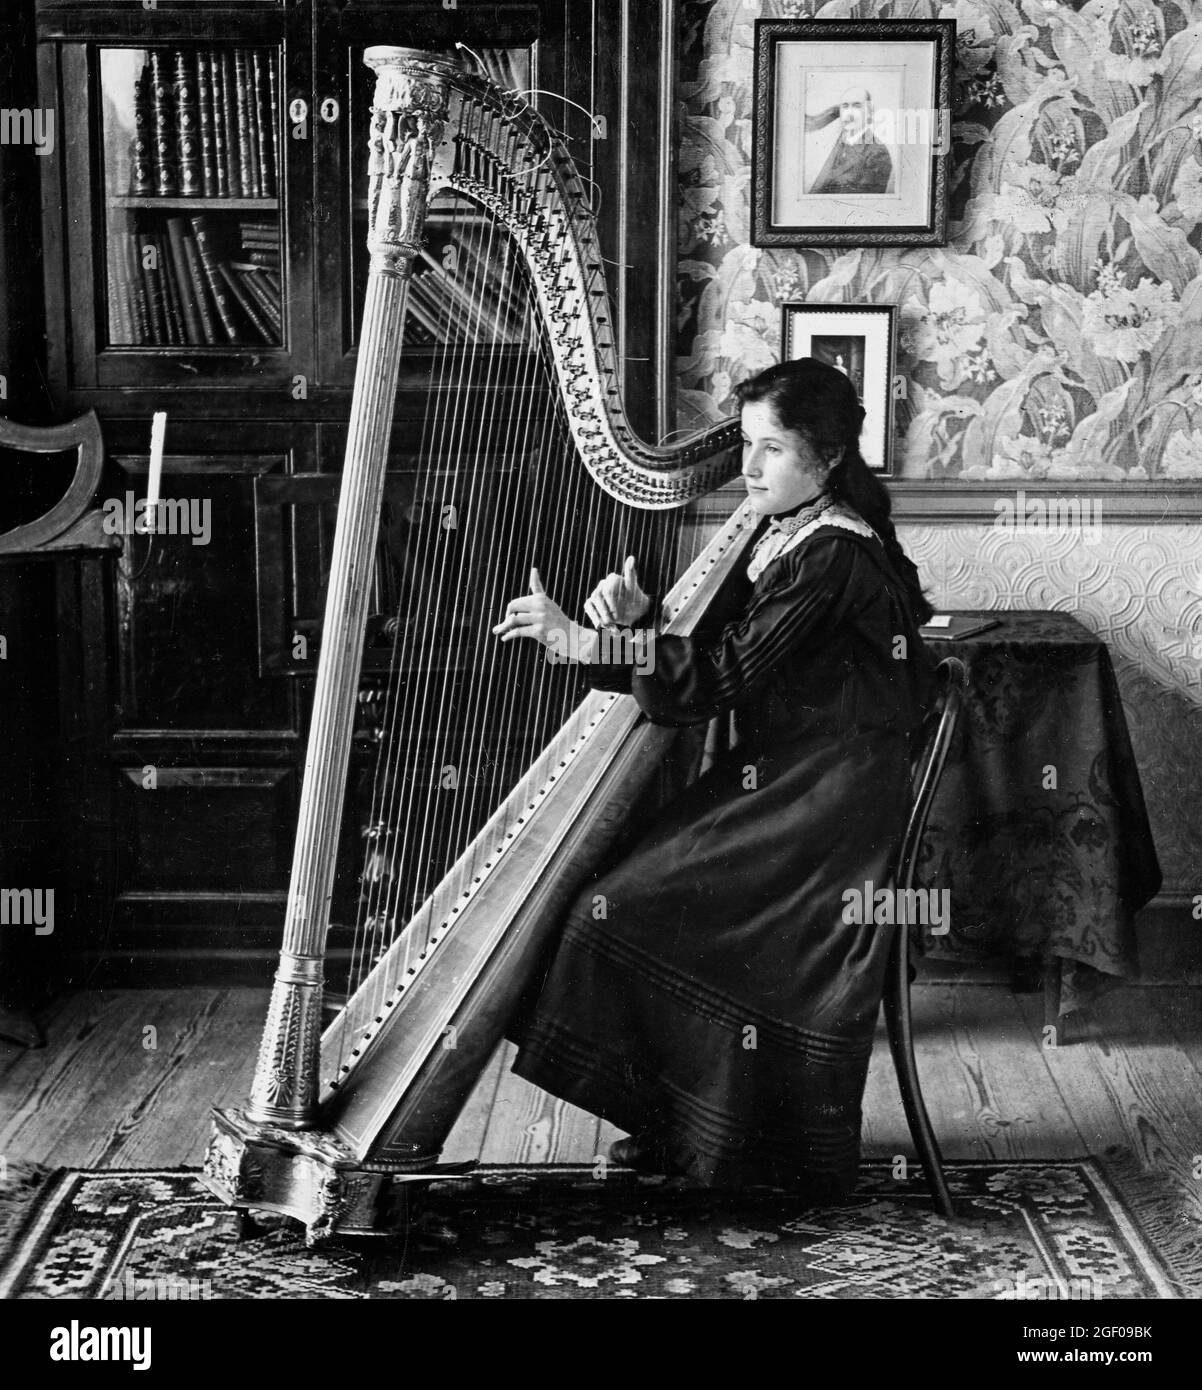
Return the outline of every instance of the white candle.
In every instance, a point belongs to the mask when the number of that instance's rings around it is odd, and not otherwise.
[[[157,517],[157,508],[160,496],[165,434],[167,415],[166,411],[158,411],[153,414],[150,450],[149,472],[144,513],[147,530],[154,531]]]

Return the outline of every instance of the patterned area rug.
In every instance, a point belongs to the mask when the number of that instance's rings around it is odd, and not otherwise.
[[[1140,1201],[1128,1202],[1098,1162],[1086,1161],[949,1163],[948,1176],[964,1219],[950,1224],[934,1214],[920,1176],[897,1181],[887,1164],[866,1164],[856,1197],[838,1208],[809,1208],[788,1194],[767,1188],[720,1194],[612,1168],[601,1181],[586,1167],[480,1169],[467,1180],[432,1185],[406,1238],[337,1242],[307,1250],[296,1225],[279,1219],[240,1236],[238,1214],[220,1205],[190,1171],[60,1171],[29,1177],[3,1223],[7,1236],[0,1259],[0,1296],[12,1298],[424,1298],[556,1299],[571,1298],[935,1298],[939,1299],[1190,1298],[1202,1293],[1195,1260],[1170,1260],[1140,1220]],[[1199,1249],[1195,1222],[1188,1243]]]

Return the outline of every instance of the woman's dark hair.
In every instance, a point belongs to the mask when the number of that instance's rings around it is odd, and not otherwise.
[[[740,406],[758,401],[769,404],[782,428],[801,434],[824,461],[841,455],[841,461],[832,468],[826,487],[831,496],[853,508],[876,532],[893,567],[905,588],[905,595],[917,623],[925,622],[934,612],[923,591],[916,567],[903,550],[891,519],[891,497],[884,483],[868,468],[858,445],[865,414],[850,378],[841,371],[814,358],[808,357],[776,364],[734,388]]]

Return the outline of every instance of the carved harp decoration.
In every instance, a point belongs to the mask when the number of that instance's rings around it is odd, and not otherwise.
[[[406,1180],[430,1179],[447,1132],[493,1051],[557,917],[604,853],[674,735],[646,723],[630,696],[578,691],[572,671],[548,666],[528,643],[499,644],[485,633],[500,609],[472,614],[472,596],[507,559],[499,547],[486,566],[448,578],[446,537],[430,540],[415,566],[422,583],[397,612],[387,735],[382,735],[344,1004],[321,1034],[331,909],[375,569],[407,291],[421,260],[430,201],[442,189],[470,203],[514,261],[551,408],[514,431],[501,453],[525,463],[507,470],[480,532],[516,552],[517,573],[551,553],[548,587],[575,612],[600,564],[612,569],[629,546],[652,545],[646,528],[737,472],[738,431],[733,421],[667,448],[638,440],[626,419],[597,233],[582,183],[563,144],[523,99],[435,54],[390,47],[366,51],[377,78],[370,137],[369,273],[282,948],[249,1104],[242,1110],[218,1110],[203,1169],[207,1185],[230,1204],[288,1213],[304,1221],[310,1238],[382,1229],[402,1213]],[[437,780],[413,770],[422,748],[435,772],[445,754],[428,727],[450,708],[509,721],[482,767],[518,750],[517,772],[499,792],[481,770],[469,795],[440,800]],[[755,519],[741,506],[668,594],[663,611],[668,631],[689,631],[744,551]],[[468,612],[458,656],[429,659],[431,608],[444,624]],[[447,444],[427,477],[484,477]],[[559,464],[538,461],[550,432],[558,431]],[[441,426],[448,437],[464,427],[452,410]],[[512,597],[511,577],[500,575],[496,598]],[[435,874],[427,867],[434,844],[445,857]],[[580,542],[573,560],[565,536]]]

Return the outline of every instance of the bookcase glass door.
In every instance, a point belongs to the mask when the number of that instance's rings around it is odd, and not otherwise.
[[[495,349],[509,357],[536,342],[530,302],[514,248],[503,229],[471,201],[444,190],[434,196],[427,217],[424,242],[408,292],[404,337],[405,356],[455,355],[471,348]],[[367,247],[367,171],[369,124],[375,76],[362,60],[362,47],[346,50],[350,100],[341,153],[349,173],[340,196],[340,214],[334,225],[344,241],[339,255],[320,258],[323,264],[335,266],[340,275],[339,300],[344,307],[340,335],[324,373],[327,378],[350,380],[367,282],[369,259]],[[477,49],[486,76],[506,89],[530,91],[532,61],[530,48]]]
[[[104,201],[105,345],[114,348],[214,351],[284,347],[287,332],[281,179],[281,72],[277,47],[103,47],[99,53]]]

